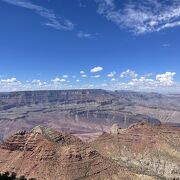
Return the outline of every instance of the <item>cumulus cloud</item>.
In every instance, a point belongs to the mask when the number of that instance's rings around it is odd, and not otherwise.
[[[62,82],[66,82],[66,80],[62,78],[63,79],[61,79],[57,77],[55,79],[51,80],[54,84],[57,84]]]
[[[80,71],[80,74],[82,78],[86,78],[87,76],[84,71]]]
[[[166,73],[156,75],[155,78],[150,78],[146,76],[142,76],[138,78],[134,78],[132,79],[128,82],[123,84],[121,87],[126,87],[126,89],[134,90],[134,89],[138,90],[142,90],[147,91],[145,90],[156,91],[160,91],[160,92],[165,90],[169,90],[173,91],[179,89],[180,91],[180,84],[174,81],[174,76],[177,74],[174,72],[164,72]]]
[[[66,89],[70,89],[97,88],[102,88],[110,90],[133,90],[161,92],[180,92],[180,83],[175,81],[175,77],[176,73],[174,72],[166,72],[159,74],[155,74],[149,73],[142,75],[137,75],[136,71],[128,70],[121,73],[122,77],[131,77],[128,79],[117,79],[114,77],[110,78],[109,81],[102,78],[103,79],[95,79],[102,77],[98,74],[91,75],[92,79],[90,84],[87,80],[85,83],[78,83],[81,81],[77,78],[74,79],[74,82],[78,82],[76,83],[70,83],[67,79],[63,78],[59,78],[57,77],[53,79],[48,81],[44,81],[39,79],[35,79],[31,81],[30,80],[22,81],[17,80],[15,77],[4,79],[0,79],[0,91],[10,91],[33,90],[53,90]],[[106,78],[105,75],[104,78]],[[81,74],[84,75],[86,74]]]
[[[116,4],[117,0],[94,0],[98,3],[98,8],[97,12],[101,15],[102,15],[108,20],[114,23],[122,29],[122,28],[126,28],[130,31],[136,34],[142,34],[152,32],[156,32],[160,31],[164,29],[180,26],[180,1],[176,0],[167,0],[163,1],[155,0],[150,0],[146,1],[142,0],[134,1],[136,0],[129,0],[122,2],[122,6],[118,8]]]
[[[150,79],[143,76],[138,79],[138,78],[131,79],[127,84],[127,86],[135,87],[152,88],[157,87],[159,85],[154,79]]]
[[[68,78],[70,76],[66,75],[63,75],[63,78]]]
[[[40,16],[46,19],[48,21],[43,25],[49,26],[58,30],[72,30],[74,28],[74,24],[69,20],[58,16],[53,12],[55,11],[46,8],[42,6],[37,5],[28,0],[2,0],[2,1],[12,5],[20,7],[33,11]]]
[[[106,76],[110,78],[111,78],[115,76],[117,74],[115,73],[117,72],[113,71],[111,72]]]
[[[82,78],[86,78],[88,76],[86,74],[82,74],[81,76]]]
[[[90,77],[94,78],[100,78],[102,76],[98,75],[95,75]]]
[[[37,79],[33,80],[32,79],[32,84],[38,84],[40,87],[43,83],[42,84],[41,80],[35,80]]]
[[[103,70],[103,67],[97,66],[99,67],[95,67],[90,70],[91,73],[94,73],[99,72]]]
[[[22,85],[20,81],[16,80],[18,79],[14,77],[11,78],[3,79],[0,80],[0,89],[1,93],[3,90],[4,92],[9,91],[16,91],[20,90]]]
[[[4,79],[3,78],[0,82],[6,84],[6,83],[9,84],[17,82],[17,79],[15,77],[11,77],[13,78]]]
[[[136,79],[138,75],[135,71],[128,69],[127,70],[121,73],[120,77],[123,78],[129,77],[134,79],[135,77]]]
[[[66,82],[66,80],[64,79],[60,79],[60,82]]]
[[[112,78],[111,81],[116,81],[116,79],[114,78]]]
[[[160,82],[162,84],[166,86],[170,86],[174,84],[174,76],[177,74],[174,72],[167,72],[163,74],[160,74],[156,75],[156,80]]]

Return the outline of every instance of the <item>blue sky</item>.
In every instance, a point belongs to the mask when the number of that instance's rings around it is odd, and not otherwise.
[[[168,92],[180,92],[180,86],[180,1],[178,0],[105,0],[12,0],[0,0],[0,91],[32,90],[39,89],[63,89],[86,88],[121,89]]]

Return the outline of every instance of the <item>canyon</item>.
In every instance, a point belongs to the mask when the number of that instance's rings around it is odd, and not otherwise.
[[[134,124],[127,128],[123,129],[114,124],[111,129],[110,133],[105,132],[93,141],[89,142],[84,142],[77,137],[65,132],[59,132],[52,129],[41,126],[37,126],[29,131],[20,131],[4,141],[0,146],[0,172],[5,173],[5,172],[16,173],[17,177],[24,176],[28,178],[34,178],[38,180],[53,180],[57,179],[64,180],[102,180],[153,180],[178,179],[180,176],[180,132],[178,127],[173,127],[165,125],[153,125],[146,122],[140,122]]]
[[[126,91],[109,91],[98,89],[85,89],[83,90],[71,90],[49,91],[32,91],[20,92],[0,93],[0,140],[1,142],[8,137],[20,130],[29,130],[38,125],[42,125],[48,127],[61,131],[64,131],[76,135],[82,139],[87,140],[87,141],[98,136],[104,131],[108,132],[111,126],[115,123],[119,124],[122,128],[126,128],[130,125],[137,122],[144,121],[154,124],[164,123],[179,126],[180,112],[180,94],[166,94],[150,93]]]
[[[86,180],[120,180],[178,180],[180,176],[180,94],[165,94],[125,91],[109,91],[98,89],[85,89],[83,90],[38,91],[13,92],[7,93],[0,93],[0,173],[16,173],[17,177],[24,176],[28,178],[34,178],[38,180],[55,180],[53,179],[75,180],[79,179]]]

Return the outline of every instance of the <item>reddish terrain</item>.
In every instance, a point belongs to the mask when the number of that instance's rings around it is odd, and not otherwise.
[[[152,176],[157,176],[161,179],[162,178],[167,179],[180,178],[180,128],[164,125],[155,126],[144,122],[131,125],[129,128],[125,129],[118,128],[118,126],[114,125],[111,130],[111,134],[105,133],[103,134],[93,142],[91,143],[94,148],[102,155],[116,161],[117,163],[130,169],[135,172],[140,173],[146,174]]]
[[[2,141],[20,130],[29,130],[38,125],[40,125],[58,130],[59,131],[65,131],[72,134],[76,134],[83,138],[87,139],[89,135],[95,135],[100,132],[107,131],[114,123],[118,123],[121,127],[126,128],[130,125],[144,120],[153,124],[159,124],[160,122],[179,123],[180,113],[180,96],[177,95],[171,96],[154,93],[148,93],[117,91],[109,91],[94,89],[88,90],[72,90],[50,91],[33,91],[4,93],[0,93],[0,141]]]
[[[134,173],[101,155],[87,144],[84,143],[79,139],[71,135],[64,133],[57,132],[50,129],[45,128],[41,127],[35,127],[32,131],[28,133],[24,132],[20,132],[14,135],[8,139],[1,145],[0,150],[0,171],[3,172],[8,171],[17,173],[18,176],[23,175],[29,178],[35,178],[39,180],[44,180],[42,179],[51,180],[60,180],[91,179],[96,180],[112,179],[116,180],[123,179],[132,180],[137,179],[154,179],[150,177]]]

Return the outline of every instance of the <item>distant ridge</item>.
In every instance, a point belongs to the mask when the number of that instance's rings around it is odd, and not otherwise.
[[[84,89],[82,90],[62,90],[48,91],[50,90],[42,91],[28,91],[5,93],[0,93],[0,111],[1,115],[0,120],[0,141],[20,130],[28,130],[38,125],[43,125],[58,130],[63,130],[70,133],[87,140],[95,137],[100,133],[104,131],[108,132],[111,126],[115,123],[119,124],[123,129],[134,123],[144,121],[154,124],[167,123],[179,126],[180,112],[180,95],[166,95],[154,93],[149,93],[125,91],[108,91],[100,89]]]

